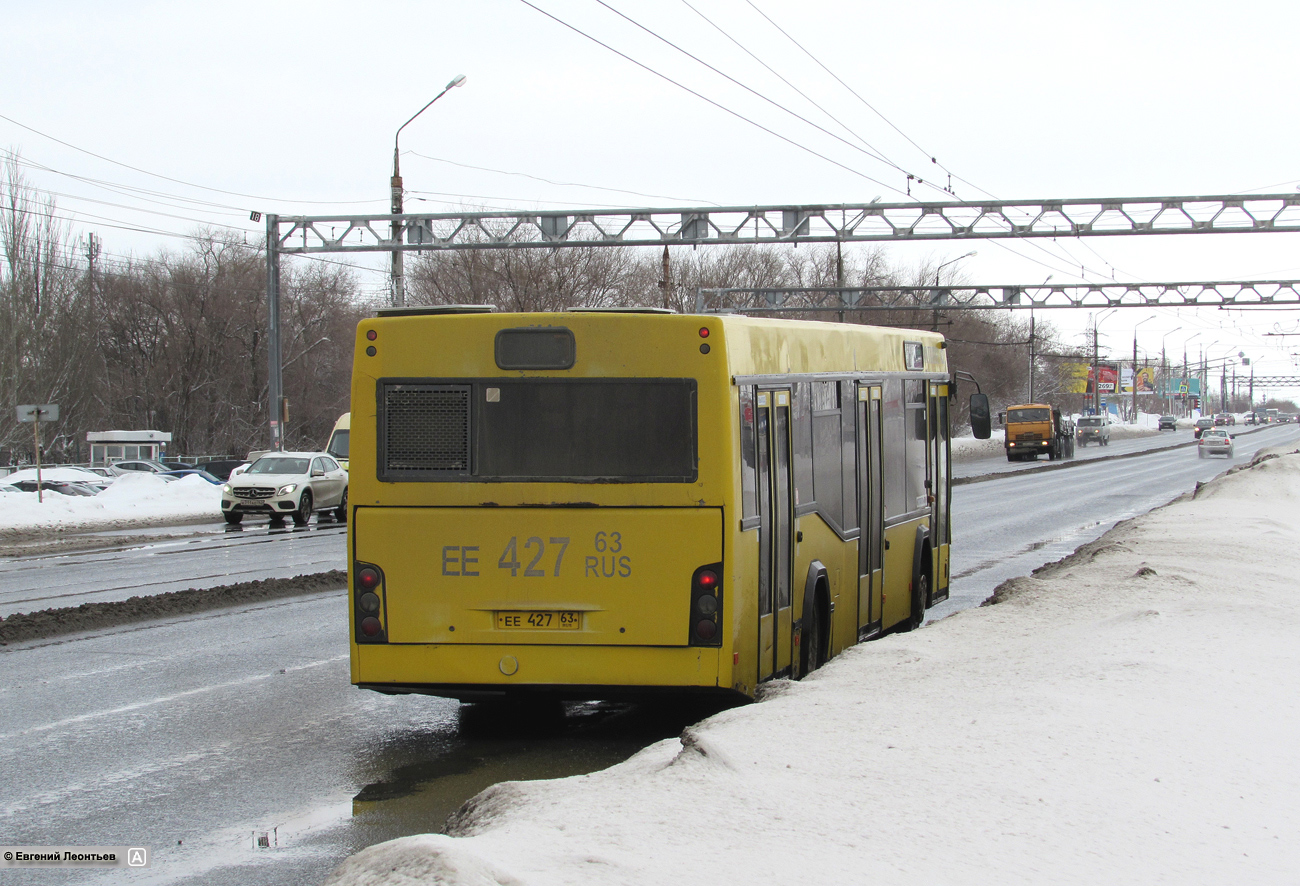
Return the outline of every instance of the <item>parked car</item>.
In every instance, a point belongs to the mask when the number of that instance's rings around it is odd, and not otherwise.
[[[1200,439],[1205,431],[1214,427],[1214,420],[1212,417],[1204,416],[1196,420],[1194,428],[1194,439]]]
[[[171,469],[156,461],[142,460],[124,460],[111,463],[110,468],[119,476],[131,472],[165,473]]]
[[[196,467],[203,470],[216,477],[223,482],[229,479],[233,470],[238,467],[249,464],[246,459],[221,459],[200,463]]]
[[[1175,416],[1171,415],[1160,415],[1158,425],[1158,430],[1176,430],[1177,420]]]
[[[197,476],[206,481],[215,485],[220,485],[226,481],[214,475],[204,469],[196,467],[188,467],[190,468],[175,469],[164,472],[161,476],[166,477],[179,478],[192,475]]]
[[[1208,428],[1201,434],[1197,449],[1199,459],[1211,454],[1223,454],[1230,458],[1234,456],[1234,447],[1233,440],[1226,430],[1215,428]]]
[[[232,477],[222,488],[222,511],[227,524],[239,524],[247,513],[268,515],[273,523],[282,523],[285,516],[291,516],[296,526],[308,524],[313,512],[331,511],[340,523],[347,519],[347,497],[348,475],[333,457],[323,452],[274,452],[257,459],[244,472]]]
[[[1109,444],[1110,434],[1110,422],[1108,414],[1103,413],[1099,415],[1091,415],[1081,416],[1076,423],[1076,438],[1079,446],[1086,446],[1088,442],[1095,442],[1103,446]]]
[[[75,496],[94,496],[101,490],[87,484],[64,481],[41,479],[39,486],[45,492],[55,492],[66,495]],[[20,479],[20,480],[8,482],[9,486],[23,492],[38,492],[38,481],[34,479]]]
[[[73,483],[91,487],[97,492],[107,487],[116,479],[116,475],[106,478],[89,469],[77,466],[55,465],[44,467],[41,473],[42,485],[48,488],[52,482]],[[1,482],[14,483],[21,481],[32,481],[32,488],[34,492],[37,475],[35,468],[27,467],[18,470],[5,477]]]

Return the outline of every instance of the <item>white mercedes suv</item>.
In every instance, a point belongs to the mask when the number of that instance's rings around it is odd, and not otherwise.
[[[297,526],[307,525],[313,511],[331,511],[339,522],[347,520],[347,500],[348,474],[330,454],[323,452],[270,452],[257,459],[243,472],[233,476],[222,488],[222,511],[227,524],[239,524],[246,514],[268,515],[274,524],[282,522],[289,515]]]

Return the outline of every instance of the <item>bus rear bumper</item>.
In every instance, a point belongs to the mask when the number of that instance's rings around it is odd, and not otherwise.
[[[730,674],[720,674],[721,650],[715,648],[672,647],[416,644],[379,644],[355,646],[352,682],[360,687],[388,694],[426,694],[471,701],[511,696],[542,695],[572,700],[619,699],[669,692],[702,692],[739,695],[726,681]]]

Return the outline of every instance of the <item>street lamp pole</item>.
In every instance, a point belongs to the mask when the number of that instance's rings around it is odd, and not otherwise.
[[[1190,417],[1190,409],[1188,406],[1188,398],[1190,395],[1190,389],[1189,380],[1187,376],[1188,370],[1187,345],[1189,342],[1201,335],[1199,332],[1185,339],[1183,348],[1184,350],[1181,377],[1181,384],[1189,389],[1183,394],[1184,414]]]
[[[1168,371],[1169,367],[1165,345],[1165,341],[1170,334],[1181,330],[1180,326],[1162,335],[1161,362],[1161,385],[1164,395],[1165,414],[1172,411],[1169,394],[1169,382]]]
[[[1133,363],[1131,384],[1132,384],[1132,412],[1134,424],[1136,423],[1138,414],[1138,371],[1137,328],[1142,324],[1156,318],[1154,315],[1136,323],[1134,327],[1133,352]]]
[[[1098,328],[1101,320],[1118,310],[1114,308],[1096,317],[1093,324],[1093,385],[1094,391],[1093,414],[1100,414],[1100,387],[1101,383],[1099,360]]]
[[[941,264],[936,269],[936,276],[935,285],[937,288],[940,284],[940,273],[943,268],[970,257],[977,255],[977,251],[970,251],[970,252]],[[937,332],[938,326],[938,305],[943,295],[942,293],[936,292],[932,298],[932,304],[937,306],[933,309],[932,322],[932,330]]]
[[[395,307],[405,305],[404,283],[404,262],[401,248],[401,224],[398,218],[403,212],[403,187],[400,172],[400,161],[399,140],[401,131],[451,89],[463,84],[467,78],[462,74],[452,79],[443,90],[396,130],[394,142],[393,169],[391,181],[391,210],[394,217],[391,224],[391,237],[394,248],[392,253],[391,268],[393,290],[392,295],[392,302]]]

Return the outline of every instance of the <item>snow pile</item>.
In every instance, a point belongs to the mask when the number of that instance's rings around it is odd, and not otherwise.
[[[169,481],[148,473],[130,473],[118,478],[103,492],[91,497],[70,496],[46,490],[43,494],[44,501],[39,503],[37,493],[16,492],[0,493],[0,534],[20,534],[45,531],[86,530],[98,528],[124,528],[132,526],[217,518],[221,512],[221,487],[192,475]]]
[[[558,780],[497,785],[474,798],[448,822],[449,837],[416,836],[373,846],[342,864],[327,881],[332,886],[421,883],[633,884],[804,883],[963,884],[1198,884],[1293,882],[1300,863],[1300,771],[1288,764],[1300,742],[1300,603],[1294,593],[1300,534],[1300,455],[1286,455],[1231,472],[1176,503],[1119,527],[1060,563],[1000,588],[1000,604],[961,613],[914,632],[855,647],[803,682],[775,684],[761,703],[722,713],[603,772]]]

